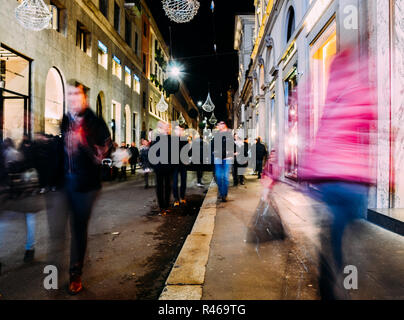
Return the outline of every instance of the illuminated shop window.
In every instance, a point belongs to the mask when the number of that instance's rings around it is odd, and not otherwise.
[[[131,75],[132,73],[130,68],[126,66],[125,67],[125,84],[129,87],[131,87]]]
[[[121,80],[122,78],[122,70],[121,63],[120,59],[119,59],[115,56],[113,56],[112,65],[112,73]]]
[[[108,48],[100,41],[98,41],[98,64],[102,66],[107,70],[108,68]]]

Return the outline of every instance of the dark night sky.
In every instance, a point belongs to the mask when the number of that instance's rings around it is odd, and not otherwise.
[[[219,119],[224,119],[226,98],[226,93],[231,84],[234,89],[237,85],[238,61],[236,52],[233,48],[234,40],[234,22],[236,14],[254,13],[253,0],[215,0],[215,11],[213,15],[210,9],[211,0],[199,0],[200,8],[197,15],[191,22],[184,24],[178,24],[169,20],[165,14],[160,0],[146,0],[157,24],[166,42],[170,47],[170,39],[169,26],[171,26],[172,36],[172,54],[183,66],[185,74],[183,79],[195,103],[200,100],[205,102],[207,96],[209,84],[212,99],[216,106],[215,116]],[[217,55],[215,55],[214,48],[215,41],[217,45]]]

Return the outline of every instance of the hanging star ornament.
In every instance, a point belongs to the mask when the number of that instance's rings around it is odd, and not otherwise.
[[[156,106],[156,107],[158,111],[163,113],[167,111],[168,109],[168,105],[164,98],[164,96],[162,93],[161,98],[159,102]]]
[[[186,23],[192,20],[197,13],[199,9],[200,5],[199,1],[195,0],[163,0],[162,2],[166,15],[173,21],[177,23]]]
[[[212,115],[210,119],[209,118],[209,123],[213,125],[217,125],[216,124],[218,121],[213,112]]]
[[[184,125],[186,121],[184,117],[183,116],[182,112],[181,111],[180,116],[178,120],[178,122],[180,125]]]
[[[52,16],[46,4],[41,0],[24,0],[15,10],[15,15],[17,20],[24,28],[35,31],[39,31],[44,29],[49,26]]]
[[[212,101],[210,95],[210,93],[208,93],[208,95],[207,99],[205,103],[202,107],[203,110],[207,112],[213,112],[213,111],[215,108],[215,106]]]

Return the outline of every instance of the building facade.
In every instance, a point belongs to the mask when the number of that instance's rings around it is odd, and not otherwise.
[[[66,111],[66,83],[72,80],[83,85],[88,95],[90,108],[104,118],[110,129],[113,139],[118,143],[124,142],[128,144],[134,141],[139,144],[143,132],[148,131],[150,108],[150,96],[155,100],[160,97],[160,88],[152,84],[151,75],[157,72],[160,81],[164,81],[165,73],[161,69],[155,70],[153,64],[157,59],[152,42],[154,35],[159,41],[159,47],[163,49],[164,61],[168,61],[168,50],[161,38],[155,24],[151,27],[153,19],[144,1],[104,0],[45,0],[52,14],[52,19],[48,28],[38,32],[25,29],[17,22],[14,11],[22,1],[5,0],[0,9],[0,85],[0,139],[11,138],[18,143],[24,134],[31,135],[36,132],[58,135],[61,118]],[[172,111],[161,117],[169,122]],[[135,3],[135,7],[126,6],[129,3]],[[149,91],[154,90],[154,97]]]
[[[66,82],[72,79],[84,86],[89,98],[90,106],[98,115],[102,115],[109,126],[115,141],[128,143],[139,140],[140,110],[140,95],[139,84],[141,76],[141,68],[139,35],[141,29],[140,18],[124,9],[124,0],[112,0],[72,1],[52,0],[47,2],[54,16],[49,28],[38,32],[27,30],[18,24],[13,11],[20,3],[16,1],[5,1],[0,12],[2,23],[0,30],[1,49],[0,54],[4,73],[2,73],[3,84],[1,107],[2,114],[1,131],[4,138],[9,137],[19,141],[24,133],[43,132],[49,134],[58,134],[60,120],[66,109]]]
[[[345,48],[353,45],[359,48],[361,54],[369,56],[369,78],[377,89],[378,121],[378,135],[375,142],[377,158],[377,185],[371,192],[369,208],[391,209],[388,214],[394,214],[394,209],[404,207],[404,177],[401,171],[404,164],[402,118],[404,107],[403,87],[404,81],[404,27],[403,23],[404,7],[402,1],[386,0],[365,1],[359,0],[255,0],[255,13],[254,46],[247,75],[242,79],[235,102],[237,114],[241,114],[240,107],[244,105],[246,110],[239,124],[244,123],[251,115],[257,135],[261,136],[270,150],[275,150],[278,156],[277,160],[282,169],[281,180],[294,184],[299,182],[299,166],[302,154],[309,142],[316,134],[322,113],[322,106],[325,100],[331,62],[336,54]],[[311,98],[309,111],[302,99],[307,98],[307,88],[297,85],[304,82],[310,78],[310,92],[314,93]],[[240,62],[240,75],[245,69],[245,57]],[[235,40],[239,43],[239,30],[236,29]],[[235,46],[241,53],[245,49],[240,46]]]
[[[238,15],[235,19],[235,30],[234,49],[238,52],[239,64],[238,89],[235,93],[234,100],[234,114],[233,125],[235,129],[241,129],[245,130],[249,128],[250,117],[248,115],[249,108],[248,107],[252,102],[251,90],[247,90],[252,79],[249,76],[251,56],[254,45],[254,41],[255,19],[254,15]]]

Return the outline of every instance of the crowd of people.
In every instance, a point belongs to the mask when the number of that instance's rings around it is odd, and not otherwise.
[[[71,82],[68,87],[68,109],[62,120],[60,137],[36,133],[33,140],[25,134],[18,148],[9,137],[0,143],[0,165],[1,201],[0,210],[25,213],[26,227],[26,241],[24,261],[29,262],[33,260],[35,255],[35,214],[46,209],[49,230],[51,259],[59,263],[68,222],[70,225],[70,259],[69,270],[70,280],[68,288],[69,293],[77,295],[83,288],[81,277],[82,275],[87,244],[87,229],[94,205],[101,188],[102,180],[111,180],[116,177],[119,181],[127,181],[127,171],[135,176],[138,163],[144,176],[144,188],[150,188],[154,176],[156,192],[161,215],[168,215],[174,208],[186,205],[187,179],[189,171],[196,171],[197,187],[203,187],[203,172],[212,171],[218,186],[218,200],[227,202],[230,169],[233,165],[234,184],[244,184],[245,171],[252,156],[253,150],[257,150],[255,168],[259,178],[262,171],[262,162],[266,154],[266,149],[258,138],[254,148],[244,139],[232,134],[224,122],[219,123],[213,136],[188,136],[183,128],[177,125],[173,127],[166,123],[160,122],[157,129],[150,133],[147,140],[142,138],[140,149],[133,143],[129,146],[124,143],[120,146],[111,140],[110,132],[104,120],[98,116],[89,108],[85,91],[81,85]],[[170,202],[173,194],[174,201]]]

